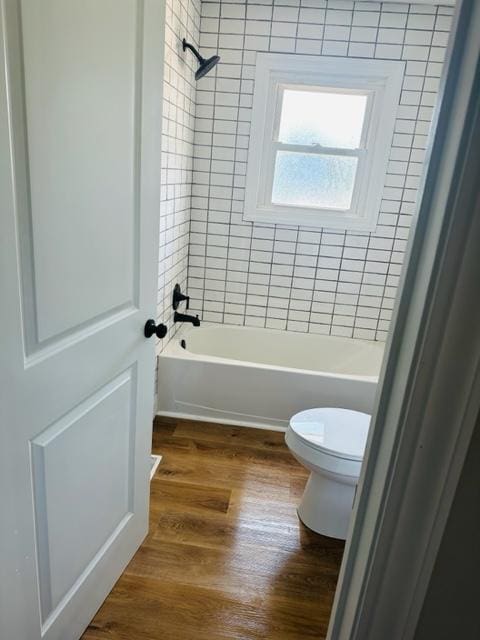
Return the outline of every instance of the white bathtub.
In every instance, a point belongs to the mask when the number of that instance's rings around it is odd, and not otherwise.
[[[370,413],[372,409],[384,347],[383,343],[336,337],[224,325],[203,324],[200,328],[186,327],[176,335],[159,357],[158,385],[158,414],[238,425],[284,430],[291,416],[301,410],[323,406],[348,408]],[[180,346],[183,339],[187,348]]]

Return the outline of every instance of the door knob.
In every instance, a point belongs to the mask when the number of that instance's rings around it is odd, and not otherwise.
[[[144,329],[144,334],[147,339],[155,335],[160,339],[163,339],[166,335],[168,330],[167,326],[162,323],[157,325],[154,319],[149,319],[146,323]]]

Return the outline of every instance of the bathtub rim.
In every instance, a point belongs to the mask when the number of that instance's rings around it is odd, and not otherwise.
[[[235,366],[241,366],[257,368],[267,370],[283,371],[288,373],[295,372],[301,374],[321,376],[359,381],[378,382],[379,375],[371,376],[343,373],[337,373],[320,370],[306,369],[261,363],[248,360],[243,360],[192,352],[180,346],[181,339],[187,339],[188,334],[196,330],[195,327],[184,326],[173,336],[163,351],[159,354],[157,358],[179,358],[189,361],[200,361]],[[226,328],[238,330],[255,330],[266,331],[280,335],[284,333],[283,330],[208,322],[204,322],[200,328]],[[311,334],[320,337],[355,341],[368,344],[373,343],[382,345],[385,349],[385,343],[378,341],[372,341],[355,338],[348,338],[341,336],[332,336],[321,334]],[[300,332],[292,332],[301,335],[310,335]]]

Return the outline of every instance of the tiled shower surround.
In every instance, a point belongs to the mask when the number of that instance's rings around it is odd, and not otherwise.
[[[175,276],[184,282],[187,269],[187,237],[189,228],[188,289],[192,299],[192,310],[208,321],[384,340],[388,329],[425,154],[425,148],[450,28],[452,7],[339,0],[204,1],[200,3],[169,0],[169,6],[201,10],[200,46],[204,56],[218,52],[222,59],[214,71],[197,83],[191,216],[188,228],[190,196],[189,188],[191,163],[188,155],[192,133],[193,74],[182,78],[175,72],[177,48],[167,35],[167,46],[174,51],[165,119],[168,149],[166,195],[164,199],[162,236],[167,258],[163,284],[168,299]],[[345,232],[243,222],[244,193],[255,69],[257,51],[289,54],[405,60],[406,68],[378,225],[374,233]]]
[[[192,182],[196,84],[194,78],[196,66],[193,56],[184,54],[181,44],[183,36],[198,47],[201,0],[166,0],[166,22],[163,117],[163,129],[161,171],[161,188],[157,320],[168,324],[170,338],[174,332],[171,303],[173,287],[178,281],[185,290],[187,284],[188,253]],[[167,341],[157,342],[158,351]]]

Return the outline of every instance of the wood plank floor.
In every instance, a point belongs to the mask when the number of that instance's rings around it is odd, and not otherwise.
[[[151,485],[150,532],[83,636],[83,640],[283,640],[321,639],[325,637],[343,550],[343,543],[313,533],[299,523],[295,510],[308,475],[289,453],[282,433],[183,421],[169,421],[156,419],[152,449],[164,456]]]

